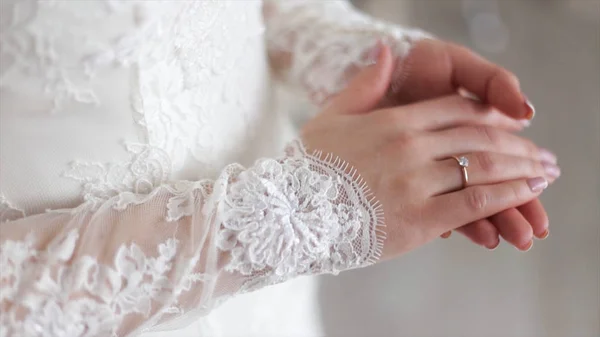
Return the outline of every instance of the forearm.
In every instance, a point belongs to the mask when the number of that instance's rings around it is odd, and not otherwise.
[[[85,207],[39,215],[1,224],[0,259],[2,265],[0,306],[2,310],[1,328],[15,335],[51,335],[87,336],[124,335],[149,329],[166,321],[205,313],[228,297],[284,281],[297,276],[321,273],[332,273],[373,263],[381,251],[381,238],[376,234],[382,216],[370,202],[365,189],[341,164],[321,160],[305,153],[298,142],[280,159],[262,159],[247,170],[238,165],[229,165],[216,181],[184,182],[161,186],[148,195],[123,193],[96,209]]]

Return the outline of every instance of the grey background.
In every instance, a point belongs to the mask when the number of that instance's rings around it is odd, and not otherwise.
[[[321,311],[327,336],[496,337],[600,337],[600,43],[600,1],[596,0],[403,0],[361,0],[354,4],[379,17],[428,30],[440,37],[462,43],[513,71],[520,77],[523,89],[537,107],[537,114],[526,135],[557,153],[563,176],[541,196],[550,214],[550,237],[544,241],[536,241],[531,252],[521,253],[504,243],[493,253],[471,244],[456,234],[449,240],[441,240],[392,262],[343,274],[339,277],[323,277],[320,287]]]

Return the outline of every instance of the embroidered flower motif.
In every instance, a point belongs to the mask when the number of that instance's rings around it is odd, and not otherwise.
[[[274,160],[262,160],[256,164],[253,170],[246,171],[239,176],[239,182],[233,185],[227,198],[228,209],[222,224],[222,249],[231,249],[232,260],[227,268],[238,269],[246,275],[266,269],[273,269],[276,274],[302,273],[309,270],[313,261],[329,258],[330,250],[328,243],[337,236],[339,229],[338,220],[332,202],[337,196],[337,190],[332,178],[311,171],[306,162],[290,160],[280,163]]]
[[[381,243],[375,238],[380,219],[374,220],[380,215],[378,208],[360,200],[368,200],[367,193],[361,183],[344,172],[344,165],[340,161],[336,164],[322,161],[305,153],[300,143],[295,143],[286,149],[287,158],[280,161],[269,159],[260,160],[250,169],[241,173],[230,182],[223,205],[223,209],[217,241],[217,246],[222,250],[230,252],[230,259],[225,269],[248,276],[248,280],[244,287],[245,291],[280,282],[294,275],[329,272],[333,273],[370,263],[380,251]]]
[[[158,255],[150,258],[135,244],[121,246],[116,253],[114,268],[100,264],[93,257],[85,256],[70,265],[66,264],[76,250],[73,243],[78,237],[78,232],[74,230],[66,234],[64,238],[54,241],[53,252],[46,255],[35,250],[32,246],[34,241],[32,237],[23,242],[4,241],[0,247],[0,260],[3,266],[1,281],[4,289],[0,293],[0,304],[12,303],[12,309],[3,314],[0,323],[5,333],[23,336],[109,336],[115,335],[123,318],[129,314],[138,313],[148,317],[154,303],[163,303],[172,297],[173,286],[168,277],[172,264],[177,252],[178,241],[170,238],[158,245]],[[37,286],[30,291],[25,301],[16,295],[16,287],[21,276],[25,276]],[[28,313],[21,321],[6,321],[11,319],[18,308],[26,309]]]

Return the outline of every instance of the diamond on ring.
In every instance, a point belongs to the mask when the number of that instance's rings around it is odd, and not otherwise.
[[[462,176],[463,188],[466,188],[469,182],[468,175],[467,167],[469,166],[469,160],[464,156],[456,157],[458,156],[451,156],[459,165]]]

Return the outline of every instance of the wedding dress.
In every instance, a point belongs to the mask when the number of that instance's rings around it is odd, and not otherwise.
[[[294,137],[289,114],[277,102],[267,54],[284,55],[280,81],[319,104],[340,90],[354,70],[370,61],[367,53],[380,40],[385,40],[400,59],[423,33],[375,21],[339,1],[271,1],[263,8],[263,1],[145,1],[5,0],[1,1],[0,62],[0,219],[1,307],[0,336],[119,336],[123,335],[172,336],[315,336],[320,334],[313,278],[301,276],[338,272],[372,264],[381,251],[383,215],[356,174],[339,159],[308,154]],[[230,297],[266,287],[259,292]]]

